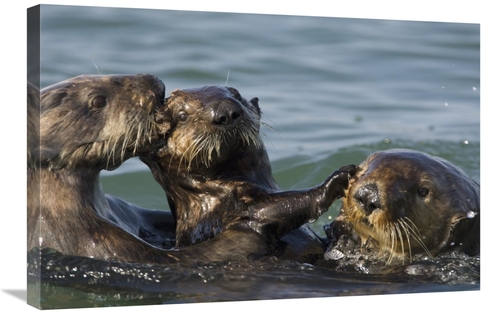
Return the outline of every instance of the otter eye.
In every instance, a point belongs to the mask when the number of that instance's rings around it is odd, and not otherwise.
[[[106,98],[103,96],[97,96],[92,100],[91,105],[92,108],[99,109],[103,108],[106,104]]]
[[[187,121],[189,116],[186,112],[183,111],[178,114],[178,120],[182,122],[183,122]]]
[[[419,188],[417,192],[419,197],[423,197],[422,198],[427,196],[429,193],[429,189],[425,188]]]

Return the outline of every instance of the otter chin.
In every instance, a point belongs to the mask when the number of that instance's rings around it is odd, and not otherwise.
[[[149,166],[155,178],[165,190],[171,210],[176,220],[176,246],[186,247],[219,237],[224,238],[227,231],[237,226],[245,230],[247,236],[256,232],[264,237],[269,248],[268,252],[297,260],[312,261],[324,254],[324,244],[306,224],[310,219],[315,219],[329,208],[334,200],[343,196],[348,176],[354,173],[356,166],[347,166],[333,173],[321,184],[308,190],[282,191],[274,180],[267,152],[259,133],[261,114],[258,98],[245,99],[234,87],[207,86],[206,87],[174,91],[167,99],[166,109],[162,116],[170,124],[166,146],[154,154],[140,157]]]
[[[412,255],[421,253],[433,256],[446,251],[460,251],[472,256],[480,253],[480,186],[467,176],[465,172],[455,165],[441,158],[417,151],[401,149],[393,149],[374,153],[359,165],[359,171],[352,177],[344,199],[340,213],[331,225],[327,233],[331,242],[330,251],[335,247],[337,241],[343,236],[359,241],[361,246],[386,259],[386,263],[411,261]]]

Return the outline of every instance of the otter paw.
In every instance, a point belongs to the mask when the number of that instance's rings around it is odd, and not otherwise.
[[[347,172],[350,176],[354,176],[359,169],[360,168],[356,165],[350,164],[351,165],[346,165],[339,168],[337,171],[342,172]]]
[[[345,196],[345,189],[347,189],[349,184],[349,179],[354,176],[359,168],[355,165],[347,165],[341,167],[332,173],[332,174],[327,180],[327,193],[333,197],[332,201],[338,198]]]

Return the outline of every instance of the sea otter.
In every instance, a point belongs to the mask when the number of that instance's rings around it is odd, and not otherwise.
[[[323,255],[325,247],[317,235],[304,224],[329,208],[334,200],[345,195],[334,177],[330,176],[324,183],[316,187],[299,191],[282,191],[274,180],[267,152],[259,133],[261,113],[258,98],[244,99],[234,87],[207,86],[206,87],[174,91],[168,98],[164,118],[170,124],[167,145],[154,154],[140,157],[149,166],[155,178],[165,190],[171,210],[176,218],[176,243],[178,247],[190,246],[213,238],[236,225],[244,225],[267,237],[275,237],[269,243],[276,247],[270,248],[275,254],[301,261],[311,262]],[[353,165],[340,169],[349,175],[357,168]],[[297,216],[296,211],[303,211],[305,215]]]
[[[149,230],[151,234],[174,238],[171,213],[164,211],[145,210],[113,197],[104,195],[99,180],[99,172],[104,169],[112,170],[118,167],[128,158],[149,152],[156,145],[164,144],[165,128],[155,121],[155,114],[164,104],[165,89],[163,83],[153,75],[81,75],[41,89],[41,94],[35,86],[28,84],[28,249],[35,247],[50,247],[67,254],[91,256],[105,258],[117,255],[141,256],[142,252],[128,252],[126,241],[118,245],[124,231],[137,235]],[[133,242],[135,238],[124,235],[123,237]]]
[[[328,259],[335,259],[349,252],[343,252],[348,241],[353,241],[367,252],[371,252],[371,258],[384,258],[387,264],[411,261],[412,255],[422,253],[432,256],[447,251],[460,251],[472,256],[480,253],[480,186],[466,175],[460,168],[446,160],[418,151],[403,149],[393,149],[374,153],[360,164],[358,173],[352,177],[338,217],[333,221],[327,233],[332,244],[324,256]]]
[[[37,110],[31,110],[40,107],[40,129],[28,126],[29,136],[39,136],[39,145],[27,144],[30,148],[28,163],[28,249],[49,247],[68,255],[93,257],[98,259],[125,262],[156,263],[184,263],[238,260],[253,256],[266,255],[276,240],[311,219],[315,219],[325,211],[334,199],[342,196],[348,182],[349,175],[355,173],[355,166],[341,168],[330,175],[324,183],[308,190],[280,192],[270,191],[258,185],[242,183],[240,190],[249,197],[256,197],[258,201],[251,201],[227,214],[233,219],[226,224],[223,232],[208,241],[182,249],[168,250],[155,247],[138,237],[138,230],[145,221],[141,209],[111,197],[106,197],[99,182],[99,172],[104,169],[113,170],[133,156],[149,155],[153,151],[169,152],[168,142],[172,142],[172,120],[165,115],[164,84],[153,75],[83,75],[55,84],[42,90],[38,107],[35,90],[28,88],[28,120],[34,122],[37,118]],[[160,216],[164,224],[175,223],[168,216]],[[224,213],[220,213],[222,221],[226,222]],[[152,230],[155,235],[161,235],[158,230]]]

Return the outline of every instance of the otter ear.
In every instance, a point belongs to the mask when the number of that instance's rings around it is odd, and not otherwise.
[[[259,106],[258,101],[259,103],[259,98],[255,97],[251,99],[250,98],[250,103],[258,108]]]
[[[260,116],[262,113],[262,112],[259,105],[259,98],[255,97],[251,99],[250,98],[250,103],[254,106]]]

